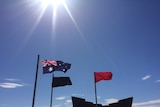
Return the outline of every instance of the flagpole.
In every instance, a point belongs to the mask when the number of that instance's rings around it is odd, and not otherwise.
[[[52,78],[51,87],[51,96],[50,103],[50,107],[52,107],[52,103],[53,91],[53,85],[52,87],[53,83],[53,80],[54,74],[52,74]]]
[[[95,71],[94,74],[94,83],[95,93],[95,97],[96,107],[97,107],[97,92],[95,79]]]
[[[35,101],[36,88],[37,82],[38,72],[39,62],[40,56],[39,54],[37,60],[36,73],[35,77],[34,90],[32,103],[32,107],[34,107]]]

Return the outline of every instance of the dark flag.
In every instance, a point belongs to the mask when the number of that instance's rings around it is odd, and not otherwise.
[[[94,72],[94,74],[95,82],[99,82],[101,80],[111,80],[112,78],[112,73],[110,72]]]
[[[65,63],[62,61],[46,60],[43,60],[42,62],[43,70],[43,74],[47,73],[51,73],[55,71],[63,71],[65,73],[69,68],[70,70],[71,64],[67,63]]]
[[[72,83],[69,77],[53,77],[52,86],[52,87],[56,87],[68,85],[72,85]]]

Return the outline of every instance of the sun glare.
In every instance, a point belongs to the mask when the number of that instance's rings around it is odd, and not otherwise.
[[[43,5],[45,6],[52,5],[56,6],[62,3],[64,1],[62,0],[39,0],[42,4]]]
[[[43,17],[45,12],[47,12],[47,9],[52,9],[53,7],[53,10],[52,11],[48,11],[53,13],[49,14],[53,16],[51,16],[52,18],[51,22],[52,24],[52,28],[50,29],[52,29],[51,33],[52,31],[52,36],[51,41],[56,39],[53,38],[56,36],[56,26],[57,22],[56,24],[57,16],[57,9],[62,7],[64,10],[65,9],[73,23],[78,32],[82,39],[86,42],[86,41],[83,34],[82,33],[76,21],[72,15],[67,5],[67,1],[66,3],[67,0],[36,0],[33,2],[32,0],[28,0],[29,1],[32,1],[28,3],[31,3],[30,7],[31,6],[38,6],[38,8],[33,8],[34,11],[30,11],[32,12],[36,12],[35,14],[33,13],[30,14],[35,18],[36,18],[36,19],[33,24],[33,28],[32,26],[30,33],[29,31],[28,36],[25,42],[26,43],[29,39],[32,34],[38,25],[41,21],[42,17]],[[23,4],[23,2],[26,3],[28,2],[26,2],[22,1]],[[28,9],[33,9],[31,8],[30,8]],[[27,0],[25,0],[26,1],[27,1]],[[63,7],[64,5],[64,8]],[[48,7],[50,8],[47,8]]]

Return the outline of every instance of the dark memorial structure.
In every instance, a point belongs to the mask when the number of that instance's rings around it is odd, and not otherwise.
[[[132,105],[133,97],[128,98],[120,100],[118,102],[107,105],[97,104],[97,105],[92,102],[89,102],[84,99],[76,97],[73,97],[72,95],[72,101],[73,107],[132,107]]]

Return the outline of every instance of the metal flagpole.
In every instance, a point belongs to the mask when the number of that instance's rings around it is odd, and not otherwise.
[[[34,107],[35,100],[36,88],[37,83],[38,71],[39,63],[40,55],[38,55],[37,62],[36,73],[35,77],[34,90],[32,103],[32,107]]]
[[[54,74],[52,74],[52,78],[51,87],[51,96],[50,103],[50,107],[52,107],[52,102],[53,90],[53,80]]]
[[[97,92],[95,79],[95,71],[94,74],[94,81],[95,93],[95,97],[96,107],[97,107]]]

